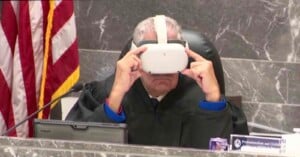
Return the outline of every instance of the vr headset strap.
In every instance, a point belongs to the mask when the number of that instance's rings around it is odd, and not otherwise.
[[[156,15],[154,19],[154,23],[157,36],[157,41],[159,44],[162,43],[167,43],[167,29],[165,17],[164,15]]]

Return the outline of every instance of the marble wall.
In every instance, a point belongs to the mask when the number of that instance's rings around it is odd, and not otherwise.
[[[227,95],[241,95],[243,99],[243,108],[250,124],[269,130],[291,132],[294,127],[300,127],[300,97],[300,0],[183,0],[124,0],[120,1],[102,0],[74,1],[80,51],[81,77],[80,82],[103,79],[113,72],[116,60],[122,48],[130,36],[135,25],[144,18],[158,14],[164,14],[175,18],[186,29],[191,29],[204,33],[216,46],[222,59],[225,77]],[[251,131],[262,131],[251,127]]]
[[[114,70],[114,63],[118,56],[121,49],[130,36],[135,25],[144,18],[158,14],[163,14],[176,18],[183,28],[195,30],[204,33],[216,46],[222,59],[223,67],[225,72],[226,90],[227,95],[242,95],[244,109],[250,124],[274,131],[284,131],[291,132],[294,127],[300,127],[300,94],[300,35],[300,1],[296,0],[241,0],[237,1],[231,0],[163,0],[165,1],[155,0],[150,1],[144,0],[124,0],[120,1],[100,0],[87,0],[85,1],[75,1],[77,26],[79,39],[80,49],[82,74],[81,81],[85,82],[96,79],[100,80],[103,79]],[[261,131],[263,130],[251,127],[251,131]]]

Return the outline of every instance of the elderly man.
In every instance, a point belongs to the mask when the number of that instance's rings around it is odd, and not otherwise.
[[[159,27],[155,26],[155,17],[149,17],[138,24],[134,31],[132,45],[136,45],[117,61],[115,74],[103,81],[97,81],[86,84],[84,89],[79,99],[67,117],[67,120],[78,121],[110,122],[121,123],[126,123],[128,130],[128,142],[132,144],[191,147],[200,148],[208,148],[209,139],[214,137],[229,138],[233,128],[232,115],[232,111],[230,105],[222,95],[221,95],[217,79],[216,79],[212,63],[186,47],[185,52],[188,56],[194,60],[188,67],[183,69],[179,72],[169,73],[161,73],[155,74],[147,72],[143,69],[141,55],[149,48],[142,44],[145,41],[157,41],[161,32]],[[165,35],[168,41],[178,40],[182,40],[180,27],[175,20],[169,17],[164,17],[166,30]]]

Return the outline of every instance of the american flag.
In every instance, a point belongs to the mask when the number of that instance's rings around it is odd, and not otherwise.
[[[70,89],[79,80],[79,63],[77,39],[73,6],[73,1],[69,0],[43,1],[32,1],[28,0],[16,1],[2,1],[2,8],[0,30],[0,125],[0,132],[2,133],[17,124],[29,115],[50,101],[61,95]],[[10,136],[27,137],[31,137],[33,133],[32,119],[31,119],[8,134]],[[40,118],[48,118],[50,109],[51,108],[47,108],[37,116]]]

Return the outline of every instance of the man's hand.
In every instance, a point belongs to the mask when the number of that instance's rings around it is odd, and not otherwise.
[[[117,60],[116,68],[115,79],[113,84],[111,93],[110,94],[108,99],[110,107],[113,111],[118,112],[123,97],[133,84],[141,75],[141,67],[142,65],[139,56],[142,53],[146,50],[146,47],[139,47],[139,48],[129,51],[123,58],[118,61]]]
[[[213,65],[211,61],[207,60],[198,54],[189,49],[186,49],[186,51],[187,55],[195,60],[195,61],[190,64],[190,68],[188,69],[183,70],[181,73],[195,80],[200,87],[202,89],[206,96],[206,100],[209,101],[213,102],[220,101],[220,97],[221,97],[219,86],[214,72]]]

